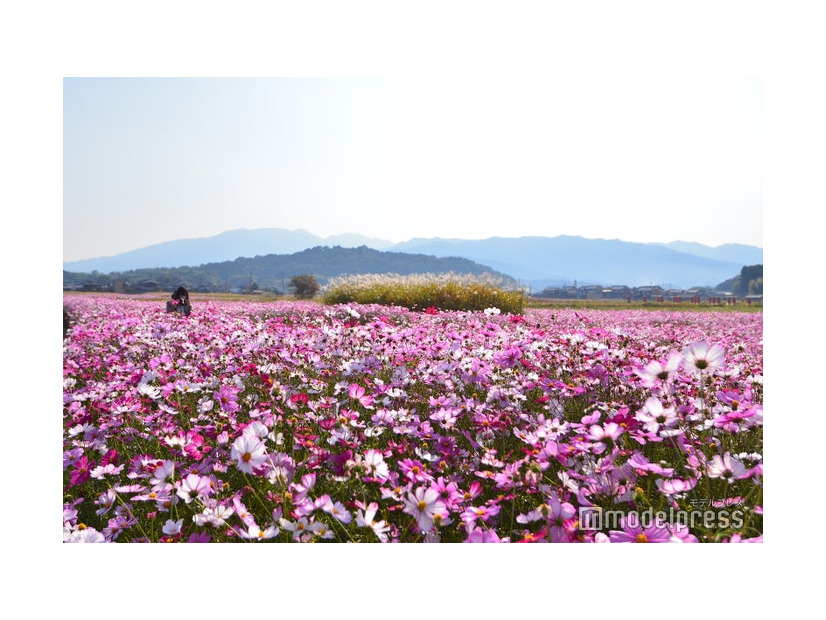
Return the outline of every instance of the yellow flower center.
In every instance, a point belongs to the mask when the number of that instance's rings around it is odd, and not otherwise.
[[[639,543],[648,543],[648,539],[644,533],[641,533],[636,536],[636,542]]]

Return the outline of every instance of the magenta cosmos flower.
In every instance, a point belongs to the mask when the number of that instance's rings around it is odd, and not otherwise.
[[[239,390],[233,386],[225,385],[221,385],[220,389],[213,394],[214,399],[219,402],[221,408],[224,412],[231,413],[239,411],[240,407],[238,404],[238,396]]]

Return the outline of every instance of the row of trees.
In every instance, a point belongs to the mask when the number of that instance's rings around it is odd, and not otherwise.
[[[741,296],[750,295],[762,295],[763,291],[763,264],[759,265],[745,266],[741,269],[739,279],[735,284],[732,291],[735,295]]]
[[[245,288],[254,283],[260,286],[259,290],[272,291],[286,289],[291,274],[312,274],[322,286],[331,278],[348,274],[371,273],[397,273],[403,275],[417,273],[448,273],[481,275],[491,269],[467,259],[410,254],[399,252],[384,252],[365,247],[349,248],[320,246],[289,255],[267,255],[206,264],[195,267],[149,268],[104,274],[96,272],[86,273],[63,272],[64,287],[96,286],[100,290],[112,290],[118,281],[124,292],[140,292],[141,283],[157,283],[157,290],[164,290],[171,286],[175,289],[181,283],[187,283],[192,291],[219,292]],[[505,275],[493,272],[493,275],[507,279]]]
[[[72,290],[98,292],[110,292],[126,294],[134,294],[172,290],[183,284],[190,292],[226,292],[227,290],[249,294],[268,292],[282,296],[285,292],[274,287],[263,288],[255,281],[250,279],[242,286],[230,288],[224,284],[205,283],[201,280],[187,278],[187,273],[161,274],[155,279],[140,279],[130,282],[116,274],[75,274],[64,271],[63,285],[65,290]],[[320,289],[320,284],[313,275],[303,274],[292,277],[287,288],[292,288],[296,297],[300,299],[312,299]]]
[[[730,279],[723,282],[715,287],[715,291],[720,292],[729,292],[738,297],[743,297],[749,295],[763,295],[763,264],[758,265],[744,266],[741,270],[740,274]]]
[[[311,299],[317,294],[321,287],[313,275],[305,274],[304,275],[294,276],[291,280],[291,285],[295,290],[295,296],[300,299]]]
[[[302,274],[291,278],[290,286],[294,289],[295,295],[298,299],[313,299],[320,289],[320,285],[314,276],[309,274]],[[257,284],[251,283],[241,290],[245,293],[252,293],[259,290]]]

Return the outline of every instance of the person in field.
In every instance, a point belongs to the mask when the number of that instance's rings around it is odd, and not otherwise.
[[[171,294],[172,301],[167,301],[167,306],[166,308],[167,312],[176,312],[184,314],[188,316],[191,311],[191,305],[187,289],[180,285],[177,290]]]

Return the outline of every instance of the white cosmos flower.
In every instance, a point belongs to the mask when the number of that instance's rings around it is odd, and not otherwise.
[[[718,454],[714,456],[707,466],[707,473],[709,478],[722,478],[730,482],[747,476],[747,471],[743,463],[731,456],[728,451],[722,456]]]
[[[265,445],[254,434],[244,432],[232,445],[231,454],[231,458],[235,460],[239,470],[246,473],[253,473],[253,469],[261,465],[266,461],[267,457]]]
[[[696,342],[689,345],[683,352],[683,364],[687,371],[697,374],[710,374],[716,369],[722,366],[724,359],[724,350],[720,347],[716,345],[710,345],[705,342]]]
[[[175,521],[168,519],[165,523],[162,529],[163,533],[168,536],[177,535],[181,530],[183,523],[183,518]]]
[[[146,396],[154,400],[158,400],[161,395],[161,390],[156,386],[151,385],[147,383],[140,383],[137,388],[138,393],[141,395]]]

